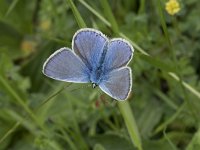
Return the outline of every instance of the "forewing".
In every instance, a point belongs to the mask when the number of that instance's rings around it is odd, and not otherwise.
[[[110,71],[118,68],[126,66],[128,63],[132,58],[134,50],[132,46],[129,43],[129,42],[123,39],[117,38],[113,39],[108,43],[108,49],[105,57],[105,61],[104,62],[106,71]]]
[[[114,70],[105,76],[101,83],[100,83],[99,87],[107,94],[115,99],[119,100],[123,100],[127,99],[128,96],[131,90],[132,85],[132,81],[131,70],[129,67],[126,67],[122,68]]]
[[[81,61],[79,57],[74,54],[70,49],[66,48],[61,48],[55,52],[48,58],[44,64],[43,69],[43,73],[47,76],[54,79],[63,81],[79,83],[84,83],[89,82],[89,73],[88,69],[85,64]]]
[[[99,64],[100,59],[103,52],[104,46],[108,41],[108,40],[104,34],[103,34],[99,31],[92,29],[86,28],[78,31],[77,32],[74,36],[72,42],[72,48],[74,51],[82,60],[88,67],[91,71],[94,67],[95,69]]]

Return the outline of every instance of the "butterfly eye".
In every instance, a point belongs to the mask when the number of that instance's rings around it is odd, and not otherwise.
[[[96,83],[92,83],[92,88],[96,88],[98,85]]]

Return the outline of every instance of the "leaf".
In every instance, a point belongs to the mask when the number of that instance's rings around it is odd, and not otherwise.
[[[95,144],[94,149],[95,150],[107,150],[100,144]]]
[[[119,135],[111,134],[106,134],[102,135],[97,135],[89,138],[89,142],[92,146],[92,147],[96,144],[100,144],[107,150],[136,150],[132,145],[132,143],[123,137],[117,136]]]
[[[145,140],[143,146],[144,144],[144,150],[172,150],[172,148],[170,144],[169,145],[168,141],[162,139],[160,140]]]
[[[199,129],[194,136],[186,149],[187,150],[199,150],[200,146],[200,127]]]

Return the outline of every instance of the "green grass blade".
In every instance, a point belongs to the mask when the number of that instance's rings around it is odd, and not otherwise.
[[[58,90],[53,94],[46,98],[35,110],[36,111],[41,108],[41,107],[47,103],[51,100],[58,95],[64,90],[71,85],[73,84],[71,83],[70,83],[66,85],[61,87],[61,89],[59,86],[59,90]]]
[[[142,145],[141,140],[138,129],[136,122],[134,117],[130,106],[128,101],[123,101],[125,102],[119,102],[117,103],[123,117],[128,130],[130,136],[132,141],[136,147],[140,150],[142,150]]]
[[[187,90],[189,91],[198,98],[200,99],[200,92],[198,91],[190,85],[187,83],[183,81],[182,82],[182,83]],[[177,81],[180,81],[179,77],[174,73],[172,72],[168,72],[168,73],[171,77]]]
[[[11,134],[18,128],[21,123],[22,122],[17,122],[3,135],[0,139],[0,144]]]
[[[111,27],[110,21],[109,23],[100,13],[99,13],[89,5],[83,0],[79,0],[79,2],[83,5],[96,16],[108,26]]]
[[[147,62],[148,63],[149,63],[157,67],[162,70],[170,72],[176,71],[175,70],[174,66],[170,65],[166,63],[165,63],[157,58],[150,56],[149,56],[142,54],[137,54],[139,57],[140,58]]]
[[[155,91],[154,91],[157,96],[162,100],[170,107],[175,110],[179,109],[178,108],[178,105],[174,103],[171,99],[167,97],[167,95],[160,91],[161,90],[155,89]]]
[[[200,146],[200,141],[199,143],[200,139],[200,127],[199,127],[195,134],[192,138],[190,142],[186,148],[186,150],[198,150]]]
[[[138,11],[140,14],[145,13],[145,0],[141,0],[140,3],[139,11]]]
[[[145,51],[144,49],[143,49],[133,41],[128,38],[125,34],[121,33],[119,33],[120,36],[127,40],[131,43],[131,46],[132,44],[134,48],[143,54],[148,56],[150,55],[146,52]]]
[[[176,119],[184,109],[186,104],[187,103],[183,103],[178,109],[175,114],[170,117],[172,118],[170,118],[166,121],[160,125],[156,128],[153,134],[156,134],[161,131],[165,129],[167,126],[168,125]]]
[[[172,150],[177,150],[176,146],[175,145],[170,139],[167,135],[166,132],[166,127],[165,130],[163,132],[165,138],[168,142],[172,148]]]
[[[13,0],[6,13],[5,16],[6,17],[10,14],[15,7],[19,0]]]
[[[72,9],[74,15],[79,26],[79,27],[84,28],[86,27],[86,25],[78,10],[77,9],[72,0],[67,0],[68,4],[69,4],[71,9]]]
[[[100,1],[102,6],[102,7],[105,12],[106,15],[110,21],[113,31],[117,34],[119,33],[119,28],[114,16],[111,9],[107,0],[102,0]]]

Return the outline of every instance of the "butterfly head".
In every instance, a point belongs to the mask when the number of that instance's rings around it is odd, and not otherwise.
[[[92,84],[92,88],[96,88],[98,85],[99,84],[93,83]]]

